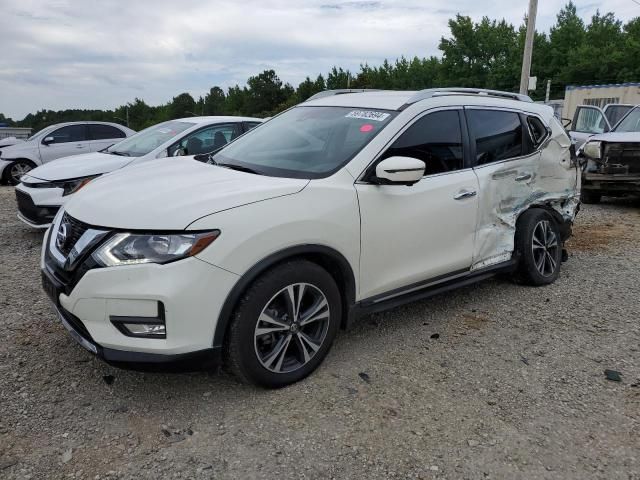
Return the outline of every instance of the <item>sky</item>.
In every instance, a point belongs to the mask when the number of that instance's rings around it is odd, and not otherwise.
[[[441,37],[449,35],[447,20],[459,13],[479,21],[484,15],[519,25],[527,11],[527,0],[394,0],[222,0],[0,0],[0,112],[16,120],[40,109],[93,108],[114,108],[140,97],[151,105],[165,103],[181,92],[188,92],[197,99],[215,85],[225,88],[236,84],[245,85],[247,78],[268,69],[274,69],[281,79],[295,86],[307,76],[324,75],[334,65],[356,70],[361,63],[379,64],[386,58],[440,55],[437,47]],[[603,12],[613,11],[620,20],[627,21],[640,14],[640,5],[631,0],[587,0],[575,2],[580,15],[587,20],[599,9]],[[539,0],[537,31],[548,31],[566,0]]]

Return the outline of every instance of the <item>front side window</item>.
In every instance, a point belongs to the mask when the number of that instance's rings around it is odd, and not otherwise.
[[[475,140],[477,166],[516,157],[523,155],[523,128],[519,115],[513,112],[494,110],[479,110],[471,109],[466,111],[470,130]]]
[[[635,107],[632,111],[627,114],[620,122],[613,131],[618,132],[640,132],[640,107]]]
[[[188,135],[169,148],[169,156],[182,155],[195,155],[208,153],[220,149],[239,135],[238,125],[231,124],[221,125],[211,126]]]
[[[382,159],[394,156],[412,157],[422,160],[425,164],[425,175],[430,175],[463,169],[463,153],[462,134],[458,110],[446,110],[428,114],[418,120],[405,131],[391,146],[383,155]]]
[[[71,125],[60,128],[54,131],[50,134],[45,137],[46,138],[53,137],[54,141],[50,143],[58,143],[81,142],[87,140],[86,131],[86,125],[82,124],[83,125]]]
[[[110,139],[125,138],[126,136],[124,132],[119,129],[109,125],[97,124],[88,124],[89,132],[89,140],[101,140]]]
[[[258,128],[250,131],[214,156],[214,160],[218,163],[252,170],[265,175],[295,178],[323,178],[336,171],[348,162],[384,128],[396,116],[398,112],[375,109],[363,109],[347,107],[312,106],[303,106],[293,108],[263,124]]]
[[[148,128],[137,133],[103,151],[105,153],[135,157],[139,157],[149,153],[195,124],[182,121],[169,121]]]
[[[601,111],[595,108],[583,107],[579,107],[576,111],[575,117],[573,123],[573,130],[577,132],[586,133],[592,133],[596,134],[605,132],[606,126],[606,121],[605,117]]]

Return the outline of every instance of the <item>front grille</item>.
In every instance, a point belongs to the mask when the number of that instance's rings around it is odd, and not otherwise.
[[[604,159],[605,161],[604,170],[609,170],[602,173],[640,173],[640,143],[606,143],[604,149]]]
[[[33,201],[30,195],[17,189],[16,188],[15,192],[18,209],[22,216],[31,222],[37,225],[42,225],[51,223],[56,214],[59,207],[47,206],[36,206]]]
[[[59,230],[64,226],[67,229],[65,242],[61,245],[56,244],[56,245],[60,251],[65,257],[68,256],[72,249],[80,238],[89,228],[89,226],[72,217],[65,212],[60,223]]]

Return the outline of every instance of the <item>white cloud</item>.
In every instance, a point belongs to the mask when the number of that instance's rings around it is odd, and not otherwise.
[[[447,20],[459,12],[478,20],[484,15],[494,18],[505,18],[516,25],[522,22],[527,3],[498,0],[490,4],[468,0],[404,0],[400,1],[340,0],[246,0],[242,2],[210,0],[140,0],[127,2],[112,0],[23,0],[9,4],[9,0],[0,0],[2,15],[0,42],[3,46],[3,66],[0,70],[0,112],[18,118],[39,108],[111,108],[139,97],[152,104],[165,102],[183,90],[198,96],[214,85],[228,86],[238,83],[242,85],[250,75],[272,67],[285,80],[295,84],[308,75],[324,74],[333,65],[356,69],[360,63],[378,64],[385,58],[437,55],[440,36],[448,35]],[[548,29],[565,0],[552,0],[539,4],[538,29]],[[628,20],[639,12],[640,8],[629,0],[610,0],[601,9],[615,11],[618,18]],[[594,13],[599,4],[577,4],[582,16],[587,17]]]

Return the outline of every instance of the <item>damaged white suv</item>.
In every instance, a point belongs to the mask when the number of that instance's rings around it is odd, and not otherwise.
[[[432,89],[416,92],[380,91],[326,91],[270,120],[203,161],[159,161],[101,177],[80,191],[61,209],[45,237],[41,264],[44,288],[54,302],[62,322],[80,344],[107,361],[117,363],[212,359],[223,362],[244,381],[272,387],[298,381],[314,370],[326,356],[339,328],[348,326],[358,316],[422,298],[508,271],[528,285],[551,284],[558,276],[579,199],[579,169],[570,152],[571,142],[549,107],[532,103],[528,97],[496,91],[461,89]]]

